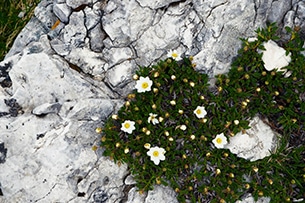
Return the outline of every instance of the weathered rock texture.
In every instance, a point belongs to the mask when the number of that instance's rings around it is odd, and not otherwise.
[[[4,61],[0,65],[0,202],[139,202],[176,202],[174,193],[171,188],[157,188],[147,194],[139,195],[134,187],[134,183],[126,180],[130,177],[126,165],[119,166],[101,155],[101,149],[95,152],[90,149],[99,140],[93,129],[102,124],[109,115],[118,110],[122,104],[122,100],[133,88],[131,77],[138,65],[149,65],[165,57],[168,49],[176,49],[183,54],[195,56],[198,71],[204,72],[210,75],[227,71],[240,46],[239,37],[252,37],[258,27],[264,27],[268,21],[276,21],[281,26],[300,26],[302,32],[305,32],[305,3],[300,0],[263,0],[135,0],[43,0],[35,10],[35,15],[19,35]]]

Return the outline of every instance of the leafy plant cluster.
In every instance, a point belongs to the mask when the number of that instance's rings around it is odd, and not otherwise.
[[[253,41],[242,39],[242,47],[228,74],[216,75],[216,84],[210,85],[208,75],[195,72],[191,57],[178,61],[171,57],[150,67],[140,67],[134,78],[137,82],[144,78],[151,80],[151,89],[148,82],[143,82],[142,87],[148,91],[135,91],[126,98],[125,104],[118,113],[107,120],[103,128],[97,128],[97,132],[101,133],[101,145],[104,151],[104,155],[108,156],[119,164],[127,163],[136,181],[136,185],[141,193],[150,190],[157,184],[169,185],[176,191],[179,202],[233,202],[241,198],[245,193],[251,193],[256,199],[261,196],[271,196],[271,202],[281,202],[304,198],[305,182],[304,124],[305,120],[305,62],[304,57],[301,53],[303,45],[297,30],[287,29],[291,39],[282,43],[282,47],[291,55],[291,61],[286,68],[291,75],[287,77],[280,71],[275,70],[267,71],[262,60],[263,43],[269,40],[277,41],[276,26],[272,24],[265,29],[257,29],[257,39]],[[275,130],[282,135],[276,152],[264,159],[252,162],[238,157],[226,149],[216,145],[226,140],[216,139],[222,133],[228,138],[249,128],[249,120],[255,116],[259,116]],[[150,151],[159,147],[162,151]],[[156,163],[152,156],[159,159]],[[204,116],[197,116],[204,112]],[[202,107],[199,112],[198,107]]]

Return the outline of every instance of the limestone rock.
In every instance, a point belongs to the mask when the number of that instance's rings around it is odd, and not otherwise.
[[[256,117],[251,120],[249,125],[251,128],[246,130],[246,133],[241,133],[243,132],[238,133],[233,137],[229,138],[229,144],[226,145],[225,148],[229,149],[232,153],[237,155],[239,157],[247,159],[251,161],[255,161],[259,159],[263,159],[265,157],[270,155],[270,152],[275,152],[277,145],[278,136],[270,127],[257,117]]]
[[[66,0],[66,4],[74,9],[75,9],[83,5],[88,5],[93,3],[93,0]]]
[[[69,17],[72,11],[71,8],[64,3],[56,3],[55,5],[54,3],[53,10],[54,14],[58,17],[60,21],[64,23],[68,23],[69,19]]]
[[[152,1],[148,0],[137,0],[137,1],[141,6],[142,7],[148,7],[152,9],[158,9],[163,7],[167,7],[171,4],[177,2],[179,2],[179,0],[168,0],[170,1],[156,0]]]

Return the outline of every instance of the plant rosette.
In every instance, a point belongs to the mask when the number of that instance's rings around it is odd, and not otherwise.
[[[290,40],[284,44],[284,48],[276,47],[275,42],[277,38],[275,34],[276,28],[274,23],[265,29],[257,30],[257,37],[253,40],[243,39],[243,46],[228,73],[216,76],[217,82],[210,86],[208,75],[196,72],[192,57],[180,59],[180,54],[175,51],[170,51],[166,60],[162,60],[156,65],[149,67],[140,67],[134,76],[135,84],[135,91],[127,96],[125,104],[117,113],[107,120],[103,128],[98,131],[102,133],[101,144],[105,155],[110,157],[119,163],[127,163],[136,181],[136,185],[140,191],[149,191],[156,184],[170,185],[178,194],[177,198],[181,202],[188,200],[192,202],[230,202],[238,200],[245,194],[251,192],[256,199],[260,196],[269,196],[274,201],[290,198],[300,198],[304,190],[305,166],[300,160],[304,159],[304,146],[290,142],[292,134],[300,133],[305,119],[301,115],[305,114],[304,97],[300,98],[305,92],[304,78],[305,72],[304,56],[300,54],[303,45],[296,31],[286,28],[291,35]],[[277,151],[269,157],[253,162],[238,157],[225,148],[230,137],[249,128],[249,120],[257,115],[269,119],[269,123],[274,129],[283,135]],[[278,60],[276,67],[272,68],[265,60],[270,60],[269,46],[272,50],[281,49],[281,55],[277,57],[283,57],[284,67]],[[283,70],[290,73],[289,77],[284,77]],[[272,40],[271,45],[263,47]],[[282,50],[286,50],[284,56]]]

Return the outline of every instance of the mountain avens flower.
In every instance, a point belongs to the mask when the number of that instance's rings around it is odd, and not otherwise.
[[[228,142],[227,143],[227,138],[225,137],[223,133],[219,134],[212,140],[214,141],[212,141],[216,148],[224,148],[224,144],[225,146]]]
[[[126,122],[125,120],[123,124],[122,122],[122,125],[121,130],[129,134],[131,134],[134,129],[135,131],[135,123],[134,121],[126,120]]]
[[[151,87],[153,83],[152,80],[151,81],[149,77],[145,77],[145,78],[141,76],[140,76],[139,80],[137,80],[135,88],[136,88],[139,93],[145,92],[147,91],[151,91]]]
[[[172,58],[177,61],[182,60],[182,59],[179,53],[175,50],[170,50],[167,55],[167,57]]]
[[[205,109],[205,107],[201,106],[196,106],[198,107],[194,110],[194,114],[198,117],[196,118],[204,118],[205,117],[207,113]]]
[[[156,114],[150,113],[148,119],[148,123],[152,123],[154,125],[159,123],[159,120],[157,118],[158,115]]]
[[[166,151],[162,148],[158,147],[151,147],[147,153],[148,156],[150,156],[150,160],[154,162],[155,165],[159,165],[160,161],[164,161],[165,160],[165,156],[164,155]]]

